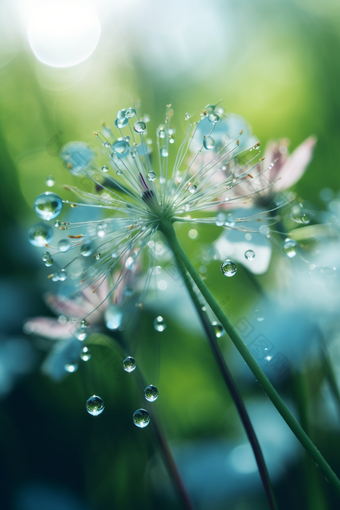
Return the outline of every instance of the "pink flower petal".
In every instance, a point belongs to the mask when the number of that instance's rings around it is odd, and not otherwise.
[[[72,327],[74,327],[74,324],[68,323],[63,324],[58,322],[58,320],[45,317],[37,317],[32,319],[25,323],[24,328],[25,333],[34,334],[53,340],[64,340],[72,337]]]
[[[74,301],[62,296],[51,294],[45,294],[45,301],[47,304],[56,315],[64,315],[68,318],[82,319],[90,310],[90,307],[84,303],[78,304]]]
[[[304,141],[288,158],[286,162],[280,170],[278,175],[280,179],[275,187],[276,191],[283,191],[289,188],[297,182],[302,176],[312,158],[313,150],[317,140],[313,135]]]

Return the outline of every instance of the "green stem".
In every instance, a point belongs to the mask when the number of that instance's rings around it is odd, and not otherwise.
[[[194,509],[179,472],[163,431],[158,420],[155,412],[149,409],[148,411],[150,416],[150,423],[154,436],[158,443],[160,452],[166,469],[181,502],[183,507],[187,510],[194,510]],[[126,354],[128,349],[123,333],[119,331],[115,331],[116,338],[110,334],[110,338],[114,340],[119,348]],[[140,370],[136,370],[136,376],[140,387],[143,392],[147,385]]]
[[[219,348],[215,333],[206,313],[202,309],[201,304],[193,288],[191,279],[182,261],[178,260],[178,266],[182,276],[207,336],[212,352],[219,367],[221,374],[232,397],[249,440],[256,460],[260,475],[271,510],[277,510],[277,504],[264,457],[259,443],[244,403],[233,378]]]
[[[176,259],[176,263],[183,263],[208,304],[226,331],[241,355],[253,373],[257,380],[287,424],[300,442],[321,470],[328,481],[338,495],[340,496],[340,481],[329,465],[288,409],[279,395],[255,360],[229,320],[224,314],[210,292],[201,279],[180,245],[177,239],[172,223],[164,221],[161,226],[161,230],[167,239]]]
[[[317,331],[320,344],[321,358],[322,363],[330,389],[332,393],[337,406],[337,410],[340,418],[340,394],[337,381],[331,361],[329,355],[325,341],[320,330],[317,327]]]

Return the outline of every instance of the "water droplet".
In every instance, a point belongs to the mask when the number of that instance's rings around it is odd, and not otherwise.
[[[188,187],[188,191],[192,194],[194,194],[197,190],[197,186],[193,184]]]
[[[127,372],[129,373],[135,370],[136,368],[136,363],[134,358],[130,356],[123,360],[123,369]]]
[[[149,414],[146,410],[142,409],[139,409],[134,412],[133,417],[133,422],[137,427],[141,428],[145,428],[150,422],[150,418]]]
[[[80,356],[80,357],[83,361],[87,361],[91,359],[91,354],[90,350],[86,345],[82,350]]]
[[[189,238],[194,239],[192,240],[197,239],[198,235],[198,231],[195,229],[190,229],[188,233]]]
[[[93,395],[86,401],[86,408],[87,412],[93,416],[97,416],[101,414],[104,411],[105,407],[104,402],[99,396]]]
[[[148,180],[152,182],[156,180],[156,176],[157,177],[155,172],[151,171],[149,171],[147,175]]]
[[[109,169],[107,165],[103,165],[102,167],[102,171],[106,173],[107,173]]]
[[[127,126],[129,121],[127,117],[125,117],[121,119],[116,119],[114,123],[115,123],[115,126],[119,129],[121,129]]]
[[[46,178],[45,182],[46,186],[51,187],[53,187],[55,183],[55,180],[53,176],[50,175]]]
[[[70,241],[67,239],[61,239],[58,243],[58,247],[59,251],[64,252],[68,251],[71,247]]]
[[[161,156],[165,158],[168,157],[169,153],[167,148],[166,147],[162,147],[160,150],[160,152]]]
[[[252,261],[255,257],[255,253],[254,251],[250,249],[251,250],[247,250],[244,255],[245,257],[248,261]]]
[[[216,221],[215,222],[216,226],[222,226],[224,225],[226,221],[226,217],[224,213],[218,213],[216,217]]]
[[[270,235],[270,229],[267,225],[263,225],[259,228],[259,232],[263,235],[267,237]]]
[[[42,261],[43,261],[46,267],[51,267],[53,263],[53,259],[50,253],[51,252],[46,251],[43,255],[42,257]]]
[[[63,205],[62,200],[59,196],[54,193],[50,192],[45,192],[37,197],[34,202],[34,210],[39,217],[43,219],[48,221],[57,217],[60,213]]]
[[[169,138],[169,143],[172,144],[176,143],[175,142],[175,139],[172,137]]]
[[[80,324],[82,328],[88,328],[89,326],[89,324],[87,320],[86,319],[82,319]]]
[[[144,393],[145,399],[150,402],[154,402],[158,398],[159,394],[158,390],[154,385],[150,385],[145,388]]]
[[[204,136],[203,139],[203,144],[204,148],[208,150],[212,150],[215,146],[215,140],[210,136]]]
[[[88,242],[82,244],[80,249],[81,255],[85,256],[83,257],[88,257],[92,252],[92,247],[90,243]]]
[[[215,321],[211,323],[214,330],[214,332],[217,338],[218,338],[222,337],[225,333],[225,331],[222,325],[219,323]]]
[[[59,220],[56,220],[54,223],[54,225],[56,228],[60,226],[60,224]]]
[[[259,322],[262,322],[264,319],[264,314],[262,309],[258,308],[254,310],[254,315],[255,319]]]
[[[213,123],[214,123],[218,122],[219,118],[219,114],[218,116],[217,114],[213,112],[208,115],[208,120]]]
[[[78,364],[76,363],[66,363],[64,366],[65,371],[71,373],[75,372],[78,368]]]
[[[291,239],[287,238],[283,243],[282,245],[282,249],[286,255],[290,258],[292,258],[296,256],[297,252],[297,242]]]
[[[189,118],[190,120],[191,115],[188,113],[186,113],[185,116],[185,120],[186,122]]]
[[[98,253],[94,255],[95,260],[98,260],[96,261],[100,260],[101,256],[101,253]]]
[[[122,171],[120,169],[116,171],[117,176],[118,176],[122,175]]]
[[[146,123],[142,121],[137,121],[134,125],[134,130],[138,133],[143,133],[146,129]]]
[[[310,222],[310,218],[308,214],[300,209],[297,205],[296,207],[293,208],[293,210],[290,215],[292,220],[297,223],[300,224],[308,225]]]
[[[105,323],[107,328],[111,330],[116,330],[122,325],[123,319],[123,314],[121,308],[116,305],[112,305],[108,307],[104,314]]]
[[[58,274],[58,279],[61,281],[65,281],[67,277],[67,274],[65,269],[61,269],[59,273]]]
[[[130,107],[126,111],[126,116],[127,118],[131,118],[135,116],[136,115],[136,111],[135,109]]]
[[[113,143],[112,148],[116,156],[121,159],[129,154],[129,143],[124,139],[120,139]]]
[[[104,143],[104,147],[106,148],[110,148],[111,146],[110,142],[106,141]]]
[[[163,332],[166,328],[167,327],[163,317],[162,316],[158,316],[155,320],[154,322],[154,326],[155,330],[159,332]]]
[[[121,109],[123,110],[118,111],[116,115],[116,118],[119,119],[125,119],[127,111],[126,109]]]
[[[237,267],[235,262],[234,261],[230,259],[226,259],[221,265],[221,270],[223,274],[227,277],[231,277],[235,275],[237,271]]]
[[[29,242],[33,245],[38,247],[42,247],[50,243],[51,239],[52,241],[53,233],[52,228],[47,224],[43,223],[39,223],[30,228],[28,235]]]

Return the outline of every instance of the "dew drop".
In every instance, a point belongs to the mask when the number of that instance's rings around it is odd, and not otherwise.
[[[147,175],[147,177],[149,181],[153,182],[156,180],[156,176],[157,177],[155,172],[153,171],[149,171]]]
[[[217,123],[219,120],[219,115],[217,115],[217,114],[213,112],[208,115],[208,120],[213,123]]]
[[[57,229],[60,225],[60,224],[59,220],[56,220],[54,223],[54,225]]]
[[[225,333],[225,331],[222,325],[219,323],[215,321],[211,323],[214,330],[215,336],[218,338],[222,337]]]
[[[188,191],[192,194],[194,194],[197,190],[197,186],[193,184],[188,187]]]
[[[111,147],[111,144],[107,141],[104,142],[104,147],[107,148]]]
[[[112,148],[116,156],[121,159],[129,154],[129,143],[124,139],[119,139],[113,143]]]
[[[267,225],[263,225],[259,228],[259,232],[263,235],[267,237],[270,235],[270,229]]]
[[[109,169],[107,165],[103,165],[102,167],[102,171],[105,173],[107,173]]]
[[[87,412],[93,416],[97,416],[101,414],[104,411],[105,407],[104,402],[99,396],[93,395],[86,402],[86,408]]]
[[[190,120],[191,115],[188,113],[186,113],[185,116],[185,120],[186,122],[189,118]]]
[[[237,267],[235,262],[234,261],[230,259],[226,259],[221,265],[221,270],[225,277],[231,277],[235,275],[237,271]]]
[[[215,140],[210,136],[204,136],[203,139],[203,145],[206,150],[212,150],[215,146]]]
[[[291,239],[287,238],[283,243],[282,245],[282,249],[286,255],[290,258],[292,258],[296,256],[297,252],[297,242]]]
[[[127,372],[129,373],[134,371],[136,368],[136,362],[134,358],[130,356],[128,356],[123,362],[123,369]]]
[[[137,121],[134,125],[134,130],[138,133],[143,133],[146,129],[146,123],[142,121]]]
[[[126,116],[127,118],[131,118],[135,116],[136,114],[136,110],[133,108],[128,108],[126,111]]]
[[[67,239],[61,239],[58,243],[58,248],[60,252],[64,252],[68,251],[71,247],[70,241]]]
[[[42,261],[43,261],[46,267],[51,267],[53,263],[53,259],[50,253],[51,252],[46,251],[43,255],[42,257]]]
[[[136,426],[140,428],[144,428],[149,425],[150,422],[150,418],[149,413],[145,410],[143,409],[139,409],[134,412],[133,417],[133,422]]]
[[[28,235],[29,242],[33,245],[38,247],[42,247],[50,243],[51,239],[52,241],[53,233],[52,228],[47,224],[43,223],[39,223],[30,228]]]
[[[98,260],[96,261],[100,260],[101,256],[101,253],[98,253],[94,255],[95,260]]]
[[[55,183],[55,180],[53,176],[50,175],[46,178],[45,182],[46,186],[51,187],[53,187]]]
[[[50,192],[45,192],[37,197],[34,202],[34,210],[39,217],[43,219],[48,221],[57,217],[60,213],[62,209],[63,205],[62,200],[59,196],[54,193]]]
[[[92,248],[91,244],[87,242],[82,244],[80,250],[82,256],[87,257],[92,253]]]
[[[145,399],[150,402],[154,402],[158,398],[159,394],[158,390],[153,384],[149,385],[145,388],[144,393]]]
[[[85,346],[82,350],[80,354],[80,358],[85,362],[91,359],[91,353],[89,348]]]
[[[114,123],[115,123],[115,126],[119,129],[121,129],[127,126],[129,121],[127,117],[125,117],[121,119],[116,119]]]
[[[250,249],[251,250],[247,250],[244,255],[245,257],[248,261],[252,261],[255,257],[255,253],[254,251]]]
[[[154,324],[154,329],[159,332],[163,332],[166,328],[167,327],[163,317],[161,316],[159,316],[155,319]]]
[[[163,147],[160,149],[160,153],[163,158],[164,158],[168,157],[169,153],[167,148],[165,147]]]
[[[112,305],[108,307],[104,314],[105,323],[107,328],[111,330],[116,330],[122,325],[123,319],[123,314],[121,308],[116,305]]]
[[[310,223],[310,219],[309,215],[305,212],[301,211],[301,209],[297,207],[293,209],[293,210],[291,213],[291,219],[295,222],[299,224],[302,224],[307,225]]]
[[[59,273],[58,274],[58,279],[61,281],[65,281],[67,278],[67,274],[65,269],[61,269]]]
[[[78,364],[76,363],[67,363],[64,365],[64,369],[66,372],[73,373],[78,369]]]
[[[118,111],[116,115],[116,118],[120,120],[121,119],[125,119],[127,111],[126,109],[121,109],[123,110]]]
[[[119,168],[116,172],[117,176],[121,176],[122,174],[122,172]]]

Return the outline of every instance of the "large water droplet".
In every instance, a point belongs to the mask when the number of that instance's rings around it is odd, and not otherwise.
[[[121,129],[127,126],[129,121],[127,117],[125,117],[121,119],[116,119],[114,123],[115,123],[115,126],[119,129]]]
[[[203,139],[203,145],[206,150],[212,150],[215,146],[215,140],[210,136],[204,136]]]
[[[51,242],[53,236],[53,232],[51,226],[47,224],[43,223],[39,223],[30,228],[28,234],[28,238],[30,243],[35,246],[42,247]]]
[[[88,242],[86,242],[82,244],[80,249],[81,255],[85,256],[83,257],[88,257],[92,252],[92,247],[90,243]]]
[[[302,210],[297,206],[293,208],[293,210],[290,215],[292,220],[297,223],[300,224],[308,225],[310,222],[310,218],[308,214]]]
[[[156,180],[156,176],[157,177],[155,172],[153,171],[149,171],[147,175],[148,180],[152,182]]]
[[[118,140],[112,144],[112,148],[116,156],[121,159],[129,154],[129,144],[125,139],[121,139],[119,140]]]
[[[67,277],[67,274],[65,269],[61,269],[59,273],[58,274],[58,279],[61,281],[65,281]]]
[[[251,250],[247,250],[244,255],[245,257],[248,261],[252,261],[255,257],[255,253],[254,251],[250,249]]]
[[[97,416],[101,414],[104,411],[105,407],[104,402],[99,396],[93,395],[86,402],[86,408],[87,412],[93,416]]]
[[[282,249],[286,255],[290,258],[292,258],[296,256],[297,252],[297,242],[291,239],[287,238],[283,243],[282,245]]]
[[[67,239],[61,239],[58,243],[58,247],[59,251],[64,252],[68,251],[71,247],[71,244],[69,240]]]
[[[235,262],[234,261],[230,259],[226,259],[221,265],[221,270],[225,277],[231,277],[235,275],[237,271],[237,267]]]
[[[125,109],[121,109],[123,110],[118,111],[116,115],[116,118],[119,119],[124,119],[127,115],[126,116],[127,110]]]
[[[80,354],[80,358],[84,361],[87,361],[91,359],[91,354],[90,350],[86,345],[82,350]]]
[[[222,337],[225,333],[225,331],[222,325],[219,323],[215,321],[211,323],[214,330],[214,332],[217,338],[218,338]]]
[[[150,402],[154,402],[158,398],[159,394],[158,390],[154,385],[150,385],[145,388],[144,393],[145,399]]]
[[[42,261],[43,261],[46,267],[51,267],[53,263],[53,259],[50,253],[51,252],[46,251],[43,255],[42,257]]]
[[[208,115],[208,120],[213,123],[214,123],[218,122],[219,118],[219,114],[218,116],[215,112],[213,112]]]
[[[82,142],[71,142],[63,146],[60,154],[61,158],[65,161],[70,172],[75,175],[80,174],[91,162],[94,158],[94,153],[90,147],[86,143]]]
[[[163,317],[161,316],[159,316],[155,319],[154,324],[154,329],[159,332],[163,332],[166,328],[167,327]]]
[[[169,153],[167,148],[166,147],[162,147],[160,150],[160,152],[161,156],[165,158],[168,157]]]
[[[130,356],[128,356],[123,362],[123,369],[127,372],[129,373],[135,370],[136,368],[136,362],[134,358]]]
[[[192,194],[196,193],[197,189],[197,186],[193,184],[188,187],[188,191]]]
[[[138,133],[143,133],[146,129],[146,123],[142,121],[137,121],[134,125],[134,130]]]
[[[126,117],[131,118],[135,116],[136,115],[136,111],[135,109],[130,107],[126,111]]]
[[[46,186],[51,187],[53,187],[55,183],[55,180],[53,176],[50,175],[46,178],[45,182]]]
[[[134,412],[133,417],[133,422],[137,427],[141,428],[145,428],[150,422],[150,418],[149,414],[146,410],[142,409],[139,409]]]
[[[37,197],[34,202],[34,210],[38,216],[44,220],[48,221],[57,217],[60,213],[63,205],[62,200],[59,196],[54,193],[50,192],[45,192]]]
[[[123,319],[123,314],[121,308],[116,305],[112,305],[108,307],[104,314],[105,324],[106,322],[106,327],[111,330],[116,330],[122,325]]]
[[[65,371],[71,373],[75,372],[78,368],[78,364],[76,363],[66,363],[64,366]]]

